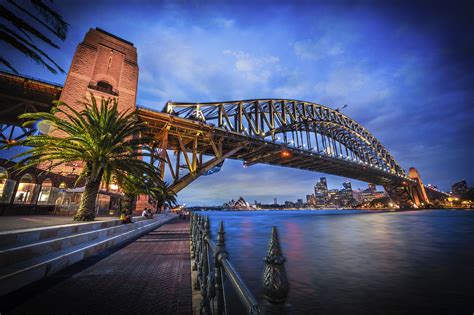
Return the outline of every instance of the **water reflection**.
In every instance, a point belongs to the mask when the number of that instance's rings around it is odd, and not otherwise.
[[[474,212],[437,210],[390,213],[369,213],[361,211],[297,211],[223,212],[207,212],[211,217],[211,227],[214,236],[219,220],[225,221],[227,247],[232,261],[253,292],[261,296],[261,276],[264,268],[263,261],[267,248],[272,225],[278,227],[283,250],[287,260],[286,268],[291,287],[289,301],[292,313],[347,314],[359,314],[380,313],[389,314],[412,313],[472,313],[474,307]]]

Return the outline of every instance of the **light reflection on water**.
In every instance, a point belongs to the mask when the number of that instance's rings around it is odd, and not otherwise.
[[[220,220],[225,221],[226,243],[230,259],[253,292],[261,299],[261,277],[264,267],[263,258],[266,252],[272,226],[277,226],[284,254],[287,259],[286,268],[291,287],[288,301],[291,313],[346,314],[368,314],[433,313],[448,314],[474,312],[474,211],[442,210],[376,213],[353,210],[313,211],[203,212],[211,217],[211,230],[214,238]]]

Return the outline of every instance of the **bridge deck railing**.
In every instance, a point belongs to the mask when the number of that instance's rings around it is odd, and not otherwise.
[[[225,235],[223,221],[220,222],[215,243],[211,238],[210,229],[210,220],[208,216],[192,213],[191,218],[191,256],[193,260],[192,269],[197,271],[197,279],[194,284],[194,290],[200,290],[202,298],[200,309],[200,314],[229,314],[228,295],[226,291],[226,279],[230,285],[249,314],[260,314],[266,308],[281,307],[288,295],[289,287],[284,266],[285,259],[282,254],[280,246],[276,227],[273,228],[268,251],[265,257],[265,267],[263,275],[263,285],[266,303],[259,303],[229,259],[225,244]]]

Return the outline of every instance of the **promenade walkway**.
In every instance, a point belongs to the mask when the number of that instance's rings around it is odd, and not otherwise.
[[[176,219],[132,242],[117,248],[105,251],[100,254],[73,265],[61,272],[6,296],[0,298],[1,314],[165,314],[190,314],[192,309],[189,240],[189,220]]]

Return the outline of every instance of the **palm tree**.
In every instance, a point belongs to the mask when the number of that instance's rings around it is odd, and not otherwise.
[[[57,73],[57,69],[64,74],[64,70],[35,43],[36,40],[41,44],[45,44],[50,47],[59,48],[50,38],[50,34],[64,42],[68,29],[68,25],[58,13],[52,9],[41,0],[22,1],[21,5],[12,0],[8,0],[0,4],[0,40],[12,47],[37,63],[42,65],[48,69],[51,73]],[[18,73],[14,66],[9,62],[5,56],[0,55],[0,63],[14,72]],[[39,27],[34,26],[35,24]]]
[[[160,209],[161,210],[164,205],[169,205],[167,206],[172,207],[177,204],[176,194],[171,188],[169,184],[165,182],[161,187],[156,187],[151,190],[150,194],[152,198],[156,201],[158,209]]]
[[[125,212],[131,214],[133,210],[134,206],[134,202],[137,196],[142,194],[152,196],[155,190],[161,188],[164,184],[159,175],[160,171],[155,168],[155,171],[150,175],[144,174],[140,178],[130,174],[117,178],[117,181],[124,192],[124,196],[123,200],[124,206],[123,208]]]
[[[151,174],[155,171],[153,167],[138,157],[148,155],[146,144],[151,140],[146,137],[136,137],[147,130],[146,124],[138,121],[135,113],[131,112],[118,113],[118,99],[102,99],[99,105],[95,98],[91,93],[90,101],[82,103],[85,108],[80,112],[62,102],[56,102],[51,112],[26,113],[19,116],[20,119],[26,119],[25,126],[31,125],[41,120],[50,124],[54,131],[47,134],[32,135],[16,144],[31,148],[16,156],[23,158],[18,163],[20,171],[39,164],[44,165],[49,161],[51,169],[66,163],[81,161],[84,166],[76,183],[85,179],[85,188],[78,211],[73,219],[79,221],[90,221],[95,219],[95,206],[97,195],[103,178],[108,186],[111,177],[122,178],[129,174],[140,178],[144,174]]]

